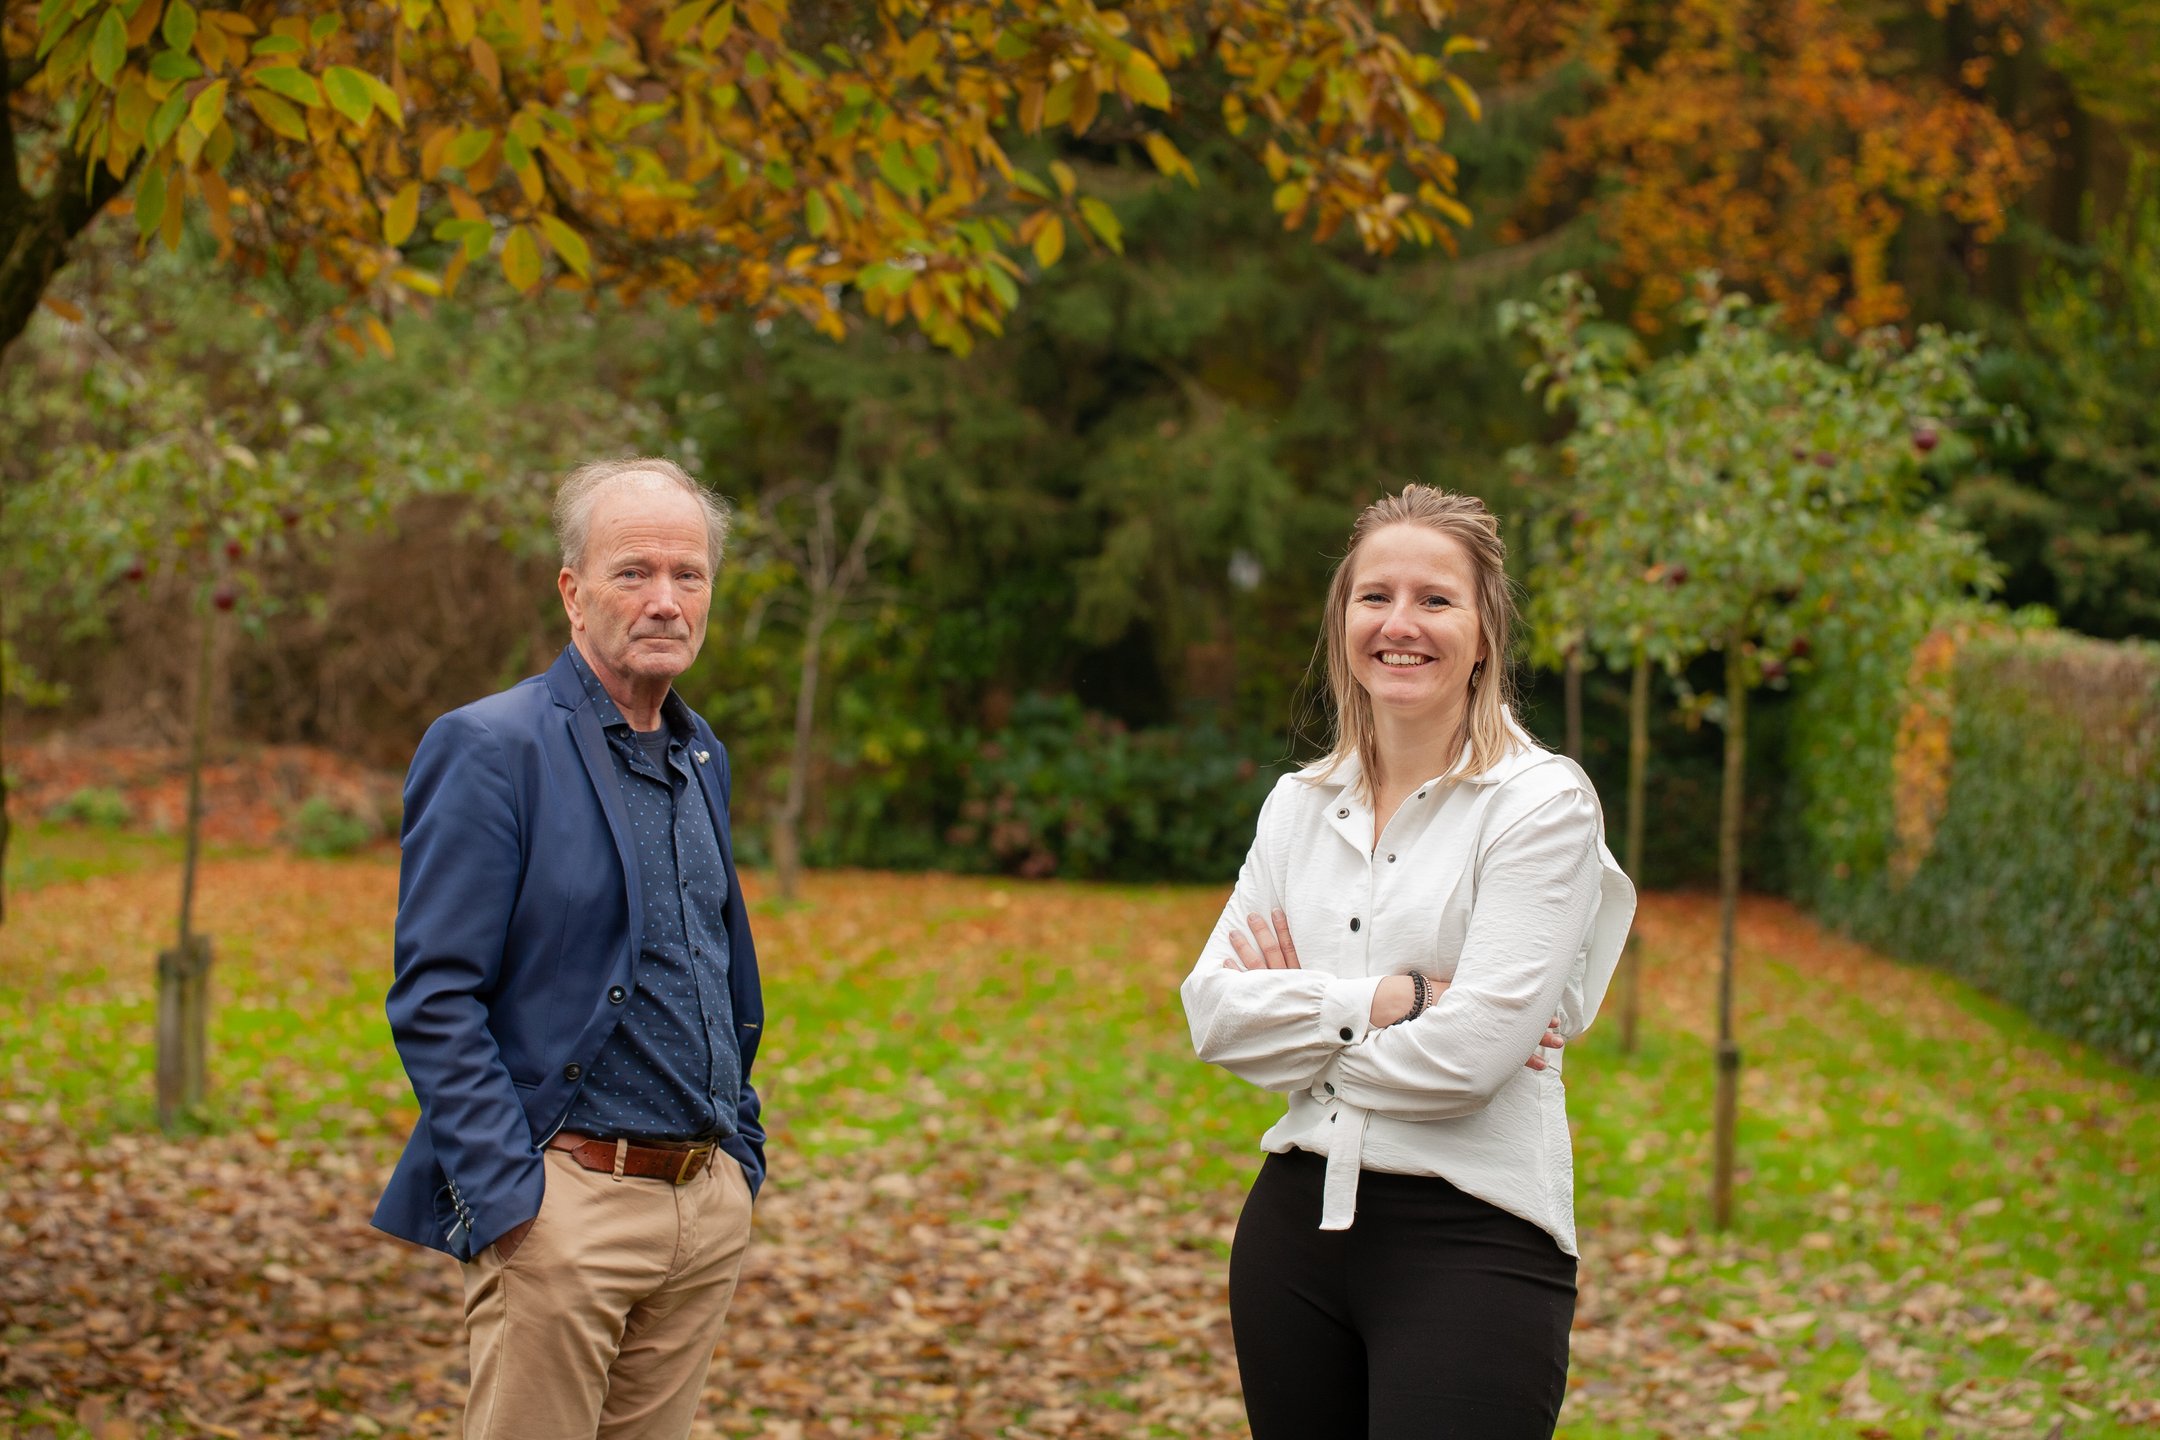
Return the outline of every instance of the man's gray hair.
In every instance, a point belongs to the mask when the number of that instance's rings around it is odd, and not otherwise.
[[[706,522],[710,566],[714,574],[718,573],[730,524],[729,512],[721,502],[674,462],[657,456],[591,461],[575,469],[560,486],[553,507],[554,528],[564,567],[581,572],[594,504],[606,489],[629,475],[652,475],[681,488],[698,502]]]

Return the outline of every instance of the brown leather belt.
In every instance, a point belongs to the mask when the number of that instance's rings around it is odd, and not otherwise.
[[[675,1144],[634,1143],[595,1138],[569,1132],[559,1132],[547,1141],[547,1148],[563,1151],[585,1169],[622,1176],[663,1180],[678,1186],[688,1183],[705,1169],[719,1149],[715,1141]]]

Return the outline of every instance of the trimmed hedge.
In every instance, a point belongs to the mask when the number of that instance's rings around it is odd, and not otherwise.
[[[2160,645],[2098,641],[2066,632],[1966,621],[1940,629],[1873,662],[1829,670],[1799,702],[1790,752],[1798,785],[1802,896],[1825,918],[1894,953],[1941,966],[2065,1032],[2160,1074]]]

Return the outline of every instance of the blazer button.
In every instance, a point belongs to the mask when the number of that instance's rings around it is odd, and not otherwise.
[[[1359,931],[1361,927],[1361,923],[1358,918],[1354,917],[1349,921],[1349,929],[1353,932]]]
[[[582,1075],[582,1066],[574,1062],[566,1065],[563,1073],[566,1080],[576,1082]]]
[[[607,997],[610,1003],[615,1004],[625,1003],[627,993],[624,987],[618,985],[610,988]]]

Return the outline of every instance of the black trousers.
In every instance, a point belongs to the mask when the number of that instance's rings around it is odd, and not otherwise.
[[[1267,1157],[1241,1214],[1231,1254],[1229,1297],[1236,1349],[1253,1440],[1550,1440],[1564,1395],[1577,1263],[1540,1227],[1463,1193],[1443,1179],[1362,1172],[1355,1225],[1347,1231],[1319,1231],[1325,1159],[1296,1150]]]

